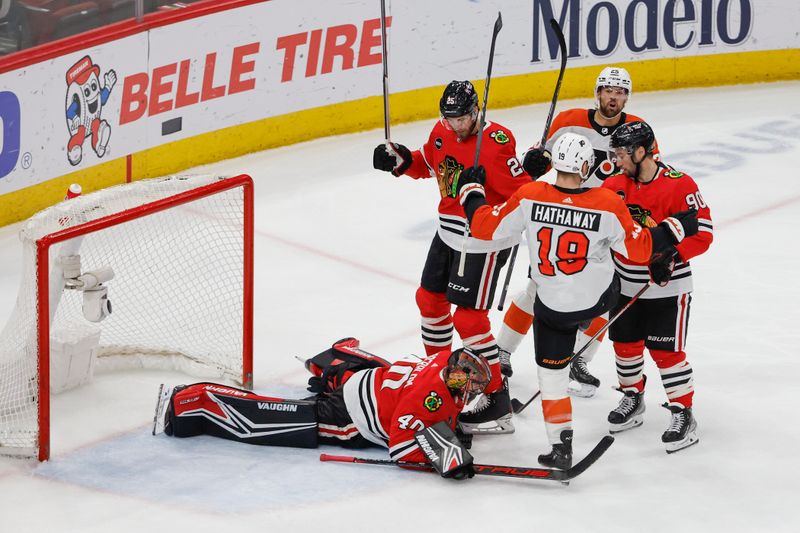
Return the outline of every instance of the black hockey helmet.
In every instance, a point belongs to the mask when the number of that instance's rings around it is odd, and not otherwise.
[[[489,364],[483,356],[474,352],[468,348],[463,348],[453,351],[448,360],[447,374],[445,380],[448,388],[465,392],[468,397],[480,394],[490,382],[492,374]]]
[[[474,87],[470,81],[458,81],[454,80],[449,83],[444,91],[439,103],[440,112],[443,117],[457,117],[469,114],[473,111],[478,102],[478,97]]]
[[[641,146],[645,148],[647,154],[653,154],[655,147],[655,136],[651,127],[645,121],[636,121],[622,124],[615,129],[610,138],[609,146],[612,153],[614,148],[623,148],[631,155],[637,147]]]

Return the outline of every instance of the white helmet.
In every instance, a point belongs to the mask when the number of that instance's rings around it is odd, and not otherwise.
[[[579,174],[583,182],[587,179],[595,161],[595,157],[594,150],[588,138],[575,133],[567,132],[560,136],[554,143],[552,155],[552,166],[558,171],[568,173]],[[584,161],[588,163],[586,174],[583,173],[583,165]]]
[[[620,87],[626,90],[629,99],[632,93],[632,83],[631,78],[628,72],[625,68],[617,67],[605,67],[597,77],[595,89],[595,96],[600,88],[605,86]]]

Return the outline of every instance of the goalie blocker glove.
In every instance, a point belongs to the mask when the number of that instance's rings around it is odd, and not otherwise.
[[[535,179],[537,179],[547,172],[548,167],[551,162],[551,154],[541,146],[534,146],[525,153],[522,164],[523,168],[529,175]]]
[[[473,458],[461,443],[456,435],[448,425],[442,421],[416,432],[415,439],[434,469],[443,477],[460,480],[474,477],[475,473],[473,465]]]
[[[402,175],[410,166],[412,162],[412,158],[410,150],[402,144],[396,143],[387,143],[376,146],[374,150],[373,157],[373,167],[378,170],[389,172],[396,176]]]

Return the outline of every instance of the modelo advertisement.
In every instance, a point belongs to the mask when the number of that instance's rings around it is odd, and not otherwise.
[[[311,109],[382,94],[380,3],[376,0],[337,2],[274,0],[178,22],[0,75],[0,116],[2,120],[0,158],[0,195],[107,161],[195,135],[305,109]],[[492,30],[498,11],[502,12],[503,28],[498,37],[493,75],[508,76],[558,69],[557,42],[548,24],[550,17],[559,21],[566,36],[570,65],[575,67],[696,55],[797,48],[798,37],[792,23],[800,13],[800,5],[776,0],[742,0],[513,0],[482,2],[439,0],[435,2],[388,2],[389,83],[392,93],[442,85],[453,79],[484,79]]]

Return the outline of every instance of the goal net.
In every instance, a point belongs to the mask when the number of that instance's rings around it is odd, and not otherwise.
[[[231,177],[209,176],[174,176],[134,182],[66,200],[33,216],[22,226],[23,270],[15,308],[0,335],[0,454],[30,456],[45,460],[49,457],[51,384],[89,377],[95,369],[148,368],[175,369],[203,379],[223,379],[252,388],[252,328],[253,198],[251,177],[243,175]]]

